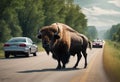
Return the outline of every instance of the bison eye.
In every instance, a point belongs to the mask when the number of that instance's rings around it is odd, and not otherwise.
[[[41,35],[38,35],[37,38],[41,39]]]
[[[55,34],[54,37],[55,39],[59,39],[60,37],[60,36]]]

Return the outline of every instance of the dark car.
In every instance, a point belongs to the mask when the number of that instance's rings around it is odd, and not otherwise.
[[[102,48],[103,46],[103,41],[101,40],[94,40],[92,44],[92,47],[95,48]]]

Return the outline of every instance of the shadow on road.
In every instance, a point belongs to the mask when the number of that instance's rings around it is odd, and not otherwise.
[[[7,58],[0,58],[0,60],[4,60],[17,59],[21,59],[26,58],[37,57],[35,56],[31,56],[27,57],[23,56],[19,56],[13,57],[14,56]]]
[[[42,72],[55,71],[60,71],[58,72],[63,71],[71,71],[80,70],[84,68],[69,68],[61,69],[57,69],[49,68],[51,69],[46,69],[36,70],[32,70],[20,71],[16,72],[19,73],[27,73],[38,72]]]

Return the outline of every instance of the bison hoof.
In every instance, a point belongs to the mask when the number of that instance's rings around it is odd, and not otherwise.
[[[84,68],[88,67],[87,66],[87,64],[85,64]]]
[[[66,67],[67,66],[63,66],[62,69],[65,69]]]
[[[88,66],[84,66],[84,70],[86,67]]]
[[[61,66],[59,66],[55,69],[61,69]]]
[[[73,69],[78,69],[75,67],[73,67]]]
[[[78,67],[76,66],[72,67],[75,69]]]

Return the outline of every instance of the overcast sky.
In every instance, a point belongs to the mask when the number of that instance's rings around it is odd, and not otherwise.
[[[81,6],[83,12],[86,16],[88,20],[88,24],[89,26],[93,25],[91,26],[96,26],[97,28],[106,29],[104,28],[109,28],[113,25],[120,23],[120,0],[75,0],[75,3],[80,5],[80,8]]]

